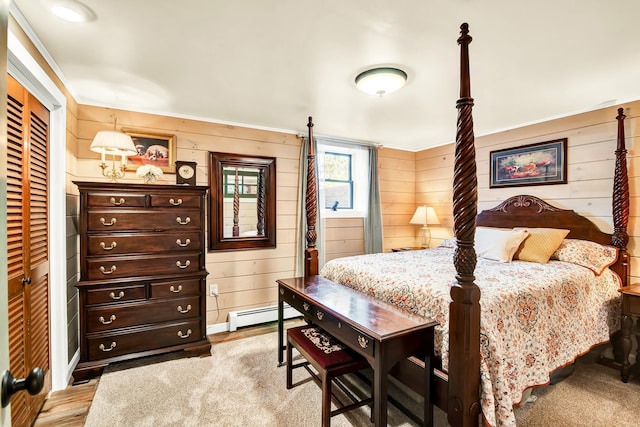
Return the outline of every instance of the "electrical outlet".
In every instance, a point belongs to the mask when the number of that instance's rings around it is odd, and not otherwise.
[[[216,284],[211,284],[210,287],[210,291],[209,295],[213,297],[217,297],[219,296],[218,285]]]

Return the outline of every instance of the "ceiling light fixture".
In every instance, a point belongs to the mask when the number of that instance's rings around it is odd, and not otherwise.
[[[380,67],[367,70],[361,73],[356,77],[355,82],[358,89],[366,93],[374,95],[382,96],[396,91],[405,85],[407,78],[407,74],[403,71],[397,68],[387,67]]]
[[[95,18],[95,14],[90,8],[83,4],[74,0],[56,0],[51,3],[50,9],[52,13],[61,19],[73,23],[78,23],[91,21]]]

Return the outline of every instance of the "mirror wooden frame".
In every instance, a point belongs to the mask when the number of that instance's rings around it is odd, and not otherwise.
[[[209,152],[209,175],[210,195],[208,251],[225,251],[276,248],[276,158],[272,157],[254,156],[215,152]],[[224,195],[223,172],[225,167],[240,168],[256,168],[263,172],[263,189],[259,184],[258,196],[263,195],[264,204],[263,208],[264,214],[264,235],[228,237],[224,237]],[[260,211],[259,201],[256,208]]]

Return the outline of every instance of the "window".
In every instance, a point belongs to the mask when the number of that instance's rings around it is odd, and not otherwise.
[[[368,149],[362,146],[318,140],[318,149],[319,203],[324,215],[330,217],[337,216],[362,217],[366,215],[369,187],[368,179],[369,173],[369,164]]]
[[[352,169],[352,156],[349,154],[345,154],[330,152],[324,152],[324,178],[325,184],[324,201],[325,208],[334,210],[341,209],[353,209],[353,192]]]
[[[249,170],[244,170],[244,168],[225,168],[223,171],[224,186],[223,184],[225,198],[234,198],[236,175],[237,172],[239,198],[257,198],[258,174],[255,169]]]

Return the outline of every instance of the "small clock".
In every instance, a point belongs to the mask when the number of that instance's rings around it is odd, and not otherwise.
[[[196,168],[197,164],[196,162],[180,161],[175,161],[176,171],[176,184],[181,185],[196,185]]]

